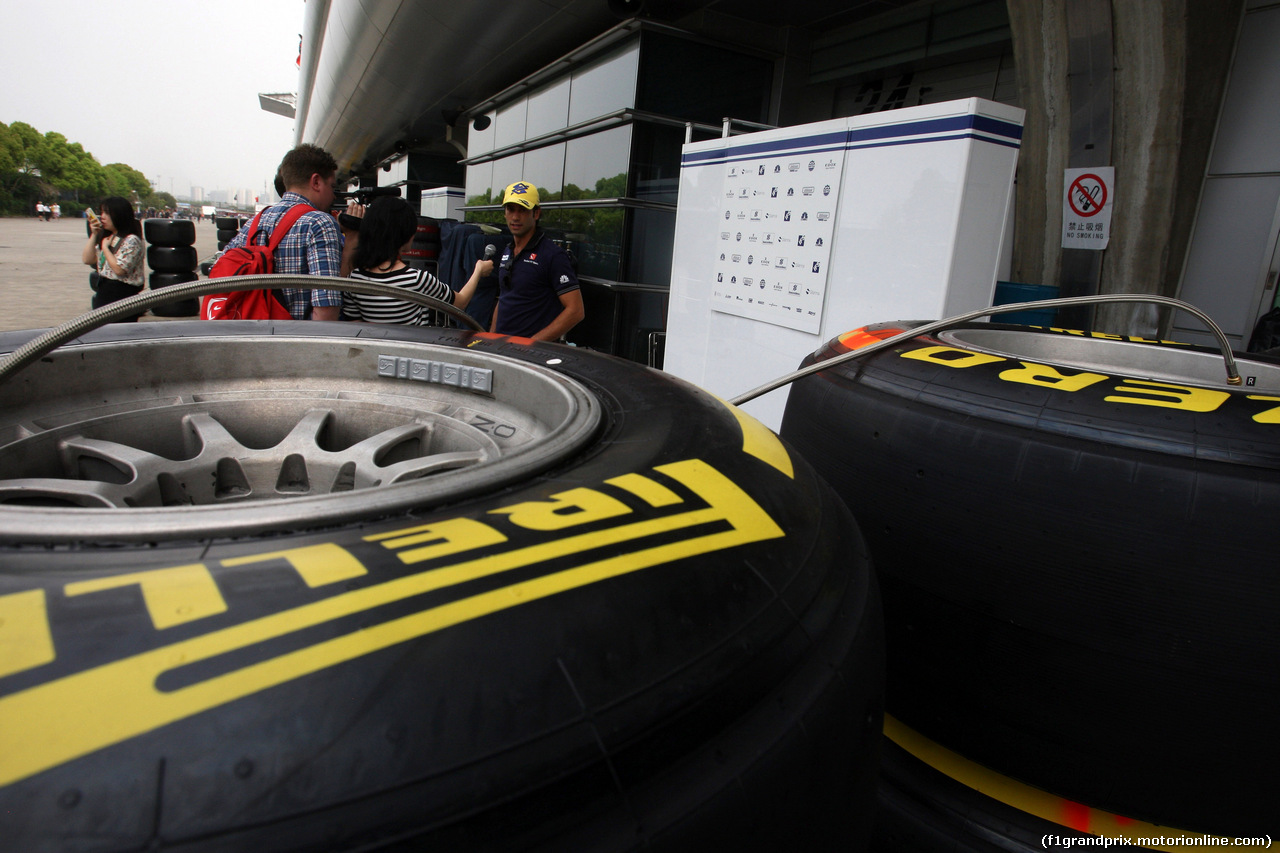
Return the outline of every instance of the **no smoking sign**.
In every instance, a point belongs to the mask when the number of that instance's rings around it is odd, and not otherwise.
[[[1062,247],[1091,250],[1104,250],[1109,242],[1114,180],[1114,167],[1093,167],[1081,169],[1067,169],[1064,174]]]

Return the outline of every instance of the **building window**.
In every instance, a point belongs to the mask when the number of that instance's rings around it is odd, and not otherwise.
[[[702,43],[694,44],[666,33],[646,32],[642,37],[640,82],[636,102],[638,108],[649,112],[680,117],[686,120],[719,125],[726,116],[753,122],[767,121],[773,71],[773,61]]]
[[[642,26],[622,34],[598,55],[552,79],[529,81],[537,89],[514,88],[509,102],[495,96],[490,129],[470,135],[466,193],[469,221],[502,224],[501,191],[519,178],[538,185],[542,202],[541,227],[575,256],[580,276],[606,281],[665,287],[669,282],[685,122],[696,122],[695,139],[710,131],[717,135],[724,116],[762,123],[767,116],[773,72],[772,61],[686,38],[671,32]]]
[[[577,124],[621,109],[635,106],[637,80],[639,71],[639,40],[634,40],[624,48],[592,64],[573,72],[569,99],[569,125]]]
[[[627,183],[630,161],[632,126],[626,125],[569,141],[566,145],[565,173],[563,201],[596,198],[621,198],[627,196]]]
[[[570,80],[562,79],[543,88],[529,95],[524,139],[530,139],[565,128],[569,123]]]

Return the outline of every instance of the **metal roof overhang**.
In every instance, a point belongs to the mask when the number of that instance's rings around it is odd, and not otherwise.
[[[908,0],[855,0],[847,4],[833,4],[826,0],[558,0],[307,0],[295,134],[296,142],[313,142],[331,151],[344,175],[360,171],[404,149],[459,154],[448,142],[452,125],[444,116],[453,118],[556,61],[636,14],[679,25],[699,11],[767,28],[791,26],[818,27],[837,19],[861,18],[912,2]]]

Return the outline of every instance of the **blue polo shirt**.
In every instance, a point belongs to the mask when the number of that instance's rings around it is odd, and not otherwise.
[[[580,288],[568,254],[538,229],[521,253],[513,257],[513,244],[506,245],[499,267],[498,317],[495,332],[502,334],[530,337],[548,325],[564,310],[558,296]]]

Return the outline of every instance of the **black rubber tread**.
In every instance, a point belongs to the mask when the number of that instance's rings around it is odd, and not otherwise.
[[[154,306],[150,311],[156,316],[171,318],[198,317],[200,308],[200,303],[198,299],[183,299]]]
[[[222,230],[227,230],[238,231],[243,223],[238,217],[214,217],[215,228]]]
[[[1124,374],[1073,393],[1001,380],[1014,359],[959,368],[900,356],[940,341],[919,339],[823,372],[793,385],[780,434],[820,468],[848,504],[867,535],[885,599],[889,713],[943,746],[1005,774],[1069,799],[1131,818],[1206,833],[1241,836],[1275,832],[1280,780],[1271,770],[1280,759],[1271,710],[1280,701],[1280,634],[1274,626],[1280,595],[1274,534],[1275,507],[1280,506],[1280,427],[1252,419],[1277,404],[1240,389],[1210,413],[1106,401]]]
[[[882,706],[883,645],[876,586],[857,527],[839,501],[798,456],[793,477],[748,452],[732,411],[708,395],[666,375],[588,351],[441,329],[226,321],[99,329],[88,340],[141,340],[168,335],[323,333],[369,348],[382,339],[430,341],[542,365],[551,360],[595,394],[607,417],[599,438],[587,451],[519,487],[392,519],[360,519],[333,530],[289,532],[246,541],[204,541],[143,547],[105,542],[47,549],[0,547],[0,594],[44,594],[57,658],[0,679],[0,720],[9,707],[129,657],[184,643],[199,645],[284,618],[293,628],[281,636],[182,667],[167,661],[153,683],[162,704],[304,655],[471,606],[520,587],[530,600],[433,630],[162,725],[0,787],[7,842],[17,849],[66,848],[91,839],[97,849],[247,849],[688,850],[719,842],[742,848],[864,849],[869,834]],[[68,597],[67,583],[195,564],[206,568],[226,600],[227,611],[158,631],[135,587]],[[719,514],[729,505],[757,506],[785,535],[659,560],[652,566],[537,599],[537,586],[583,566],[624,560],[737,529]],[[432,577],[454,565],[511,554],[527,547],[549,548],[564,555],[408,597],[302,628],[297,614],[374,594],[407,576]],[[504,509],[584,489],[623,503],[623,515],[549,531],[520,527]],[[389,545],[385,534],[453,521],[508,537],[429,562],[405,563],[409,544]],[[338,549],[366,572],[309,588],[287,561],[262,556],[309,546]],[[92,689],[63,710],[102,722],[120,700]],[[676,503],[641,499],[616,480],[634,473],[670,491]],[[642,538],[577,542],[583,534],[602,536],[634,521],[656,526]],[[16,718],[39,732],[64,723],[39,716]],[[0,335],[0,348],[11,348],[30,335]],[[666,523],[697,512],[695,527]],[[726,479],[696,480],[709,470]]]
[[[1089,838],[1085,834],[1020,811],[965,786],[923,763],[886,738],[881,746],[876,818],[872,846],[879,853],[1044,853],[1046,835],[1074,840]]]
[[[407,262],[420,261],[433,261],[439,258],[442,246],[439,221],[432,218],[419,216],[417,228],[408,248],[402,254]]]
[[[183,246],[177,247],[153,245],[147,247],[147,264],[153,272],[183,272],[195,269],[198,262],[198,255],[194,246]]]
[[[152,272],[149,276],[149,288],[154,289],[197,280],[199,277],[198,273],[193,270],[182,272]]]
[[[169,302],[154,306],[150,311],[157,316],[173,318],[182,317],[194,317],[199,315],[200,304],[199,299],[192,298]],[[149,276],[149,288],[153,290],[159,288],[196,280],[200,277],[194,270],[185,272],[152,272]]]
[[[229,228],[229,229],[218,228],[216,231],[216,239],[219,241],[224,243],[229,242],[234,239],[238,232],[238,229]]]
[[[192,220],[176,219],[150,218],[143,221],[144,237],[150,245],[177,247],[194,245],[196,238],[195,224]]]

